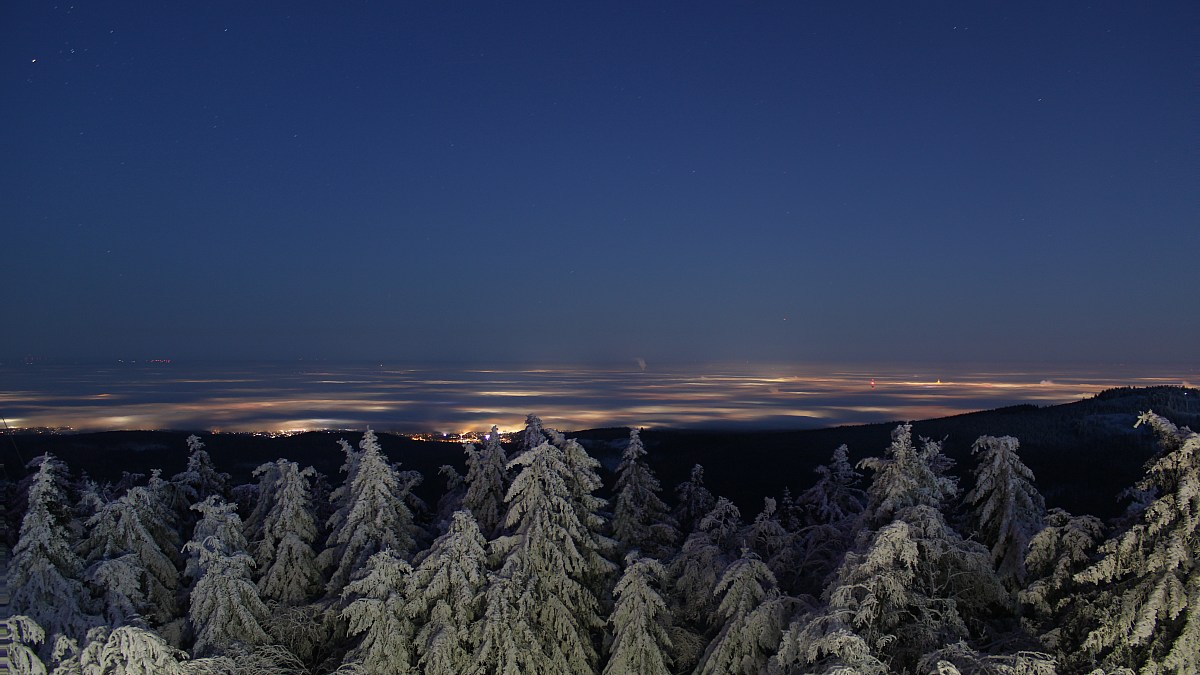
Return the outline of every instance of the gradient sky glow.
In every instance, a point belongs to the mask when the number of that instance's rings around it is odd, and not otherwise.
[[[1194,362],[1200,315],[1196,299],[1198,48],[1196,5],[1188,2],[675,3],[125,2],[12,0],[0,9],[0,212],[4,316],[0,356],[223,358],[385,358],[409,361],[650,360]]]

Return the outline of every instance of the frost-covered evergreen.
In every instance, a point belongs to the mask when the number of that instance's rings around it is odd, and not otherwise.
[[[262,572],[258,585],[263,598],[291,605],[300,604],[319,589],[322,578],[312,546],[317,534],[317,527],[313,512],[308,481],[316,472],[311,467],[301,470],[296,463],[281,459],[275,463],[276,482],[272,489],[272,506],[264,520],[261,539],[258,543],[256,559]]]
[[[659,496],[661,485],[645,460],[646,452],[637,429],[631,429],[629,443],[622,455],[622,462],[617,466],[613,516],[613,536],[624,550],[639,550],[647,555],[662,558],[674,544],[678,536],[668,508]]]
[[[277,461],[265,463],[255,468],[251,475],[259,479],[257,484],[254,488],[254,499],[251,508],[243,512],[248,514],[243,520],[244,533],[249,541],[258,542],[263,539],[263,529],[267,516],[274,506],[276,489],[279,477],[279,466]]]
[[[1010,436],[1000,437],[982,436],[973,444],[972,453],[980,456],[979,464],[975,470],[976,482],[974,489],[966,495],[965,500],[974,506],[978,537],[991,548],[992,560],[1001,578],[1019,585],[1024,581],[1025,573],[1024,557],[1030,539],[1041,529],[1045,512],[1044,498],[1034,485],[1034,476],[1031,470],[1022,463],[1017,453],[1018,440]]]
[[[7,587],[11,593],[8,609],[12,614],[28,616],[49,634],[82,635],[92,622],[89,613],[90,598],[82,583],[83,563],[72,549],[67,529],[55,516],[53,512],[66,510],[66,499],[61,490],[63,465],[47,454],[41,462],[27,492],[27,509],[20,526],[18,543],[13,550],[8,570]]]
[[[246,552],[249,546],[243,531],[243,527],[240,517],[236,514],[237,504],[227,503],[218,495],[214,494],[191,506],[192,510],[198,512],[201,516],[194,529],[193,542],[199,544],[210,537],[215,537],[224,544],[226,550]],[[205,573],[201,559],[204,550],[203,546],[197,545],[189,548],[184,574],[193,583]]]
[[[747,547],[765,562],[777,579],[780,573],[789,573],[799,562],[795,552],[795,535],[785,528],[779,517],[776,499],[765,496],[763,508],[753,521],[743,532],[741,537],[743,546]]]
[[[412,568],[392,550],[385,549],[374,554],[368,559],[362,576],[349,584],[343,592],[343,598],[350,601],[341,614],[349,623],[348,630],[351,635],[362,635],[361,641],[346,658],[362,672],[380,675],[401,675],[417,672],[414,667],[413,623],[406,591]]]
[[[604,625],[598,614],[599,602],[587,582],[606,571],[594,567],[599,557],[594,535],[579,518],[577,504],[572,499],[573,478],[562,449],[546,442],[520,455],[510,462],[510,468],[521,467],[507,494],[508,509],[505,524],[514,534],[495,541],[497,552],[503,559],[499,577],[522,582],[513,588],[488,594],[488,601],[513,603],[509,608],[488,607],[489,618],[508,616],[518,609],[531,612],[527,620],[535,642],[526,646],[541,662],[536,672],[589,673],[594,671],[597,655],[592,643],[591,631]],[[480,665],[484,668],[498,668],[503,657],[486,638],[480,650],[487,660]]]
[[[874,470],[875,474],[868,490],[869,500],[868,506],[869,522],[873,527],[879,527],[892,521],[901,510],[920,505],[940,508],[943,503],[957,494],[956,481],[942,474],[949,459],[941,455],[941,443],[924,439],[920,451],[912,445],[911,424],[903,424],[893,430],[891,444],[883,457],[871,457],[860,461],[859,466]]]
[[[514,454],[513,458],[531,450],[546,442],[549,437],[545,430],[541,419],[537,416],[532,414],[528,414],[526,420],[525,426],[517,450]]]
[[[896,671],[912,667],[923,654],[943,644],[982,634],[987,618],[1006,605],[1007,595],[992,571],[986,549],[975,542],[964,540],[946,524],[940,512],[930,506],[907,507],[894,522],[877,531],[862,552],[849,552],[829,590],[827,614],[838,618]]]
[[[18,614],[0,620],[0,626],[2,626],[7,637],[7,644],[3,645],[5,649],[8,672],[12,675],[46,675],[47,670],[43,662],[38,656],[36,647],[45,642],[46,636],[44,630],[30,617]]]
[[[848,622],[851,617],[846,613],[807,615],[792,623],[782,636],[779,649],[772,663],[772,672],[832,675],[888,675],[892,672],[885,663],[877,657],[871,647],[862,636],[850,629]]]
[[[657,589],[663,582],[666,572],[661,563],[651,558],[637,558],[635,553],[627,557],[626,569],[614,589],[615,605],[609,621],[613,631],[613,641],[603,675],[622,675],[626,673],[637,673],[641,675],[668,675],[671,671],[671,615],[664,600]]]
[[[1106,668],[1138,668],[1141,673],[1200,673],[1200,435],[1185,427],[1181,429],[1163,417],[1148,411],[1140,417],[1137,424],[1147,424],[1156,432],[1161,448],[1138,487],[1154,497],[1133,525],[1100,548],[1101,559],[1074,577],[1079,583],[1104,585],[1096,601],[1093,627],[1083,647]]]
[[[194,650],[199,656],[223,652],[236,642],[252,645],[267,644],[270,639],[263,626],[268,622],[268,610],[260,598],[251,577],[252,558],[244,552],[230,550],[225,543],[216,537],[211,536],[200,542],[189,542],[185,548],[198,551],[200,556],[199,566],[204,572],[192,591],[188,616],[196,635]]]
[[[147,606],[146,595],[143,589],[143,577],[146,573],[145,567],[137,555],[133,553],[127,553],[113,558],[97,560],[86,570],[86,581],[99,592],[103,619],[110,625],[115,626],[139,622],[142,614]]]
[[[176,494],[173,498],[176,514],[185,521],[194,523],[194,514],[189,511],[190,507],[216,494],[223,500],[228,499],[230,478],[228,474],[217,471],[208,452],[204,450],[205,444],[197,435],[191,435],[186,440],[189,453],[186,469],[171,478],[170,483]]]
[[[494,536],[498,534],[505,510],[504,499],[509,484],[506,468],[507,462],[497,426],[493,426],[482,450],[476,450],[473,445],[466,445],[467,460],[466,491],[463,501],[463,507],[471,511],[485,536]]]
[[[864,491],[856,487],[863,477],[848,461],[848,447],[844,444],[835,449],[829,464],[818,466],[815,470],[819,477],[818,482],[795,498],[795,507],[800,513],[800,527],[846,523],[859,516],[865,507],[868,496]]]
[[[1021,622],[1049,648],[1061,652],[1075,651],[1088,631],[1086,618],[1094,592],[1088,593],[1072,577],[1089,564],[1095,551],[1106,535],[1104,524],[1095,516],[1074,516],[1062,509],[1051,509],[1045,520],[1045,527],[1031,539],[1026,554],[1027,585],[1017,593],[1024,610]]]
[[[186,656],[171,646],[162,638],[153,632],[140,627],[128,625],[117,627],[98,627],[90,630],[83,648],[78,650],[73,643],[60,646],[60,659],[53,673],[59,675],[181,675],[188,672],[179,658]]]
[[[377,552],[388,549],[401,556],[409,556],[415,544],[411,532],[413,515],[403,500],[404,493],[400,478],[382,453],[375,434],[368,428],[360,443],[361,453],[357,454],[348,479],[352,481],[346,494],[344,515],[339,511],[332,522],[327,548],[319,560],[322,564],[332,568],[332,573],[326,587],[328,594],[338,594],[352,576],[365,566],[368,559]]]
[[[863,476],[848,462],[848,447],[842,444],[834,452],[828,464],[817,467],[818,481],[794,500],[790,516],[797,530],[791,551],[792,560],[785,560],[772,564],[768,561],[783,587],[793,592],[819,594],[827,578],[839,565],[846,551],[851,548],[862,524],[861,520],[867,500],[866,492],[856,486]]]
[[[448,531],[436,540],[420,561],[410,577],[409,590],[413,613],[421,625],[415,641],[418,663],[423,673],[453,675],[464,672],[472,665],[478,641],[476,622],[482,618],[484,594],[487,581],[487,543],[469,511],[458,511],[453,514]]]
[[[529,590],[531,581],[518,569],[513,571],[514,576],[490,575],[485,597],[485,614],[478,630],[479,640],[472,666],[467,672],[473,675],[516,675],[526,673],[553,673],[556,665],[542,646],[543,636],[535,621],[538,611],[537,598]]]
[[[690,534],[669,567],[674,606],[673,610],[678,621],[701,633],[707,630],[714,614],[715,589],[727,567],[735,558],[733,553],[742,525],[738,508],[723,496],[700,521],[695,531]]]
[[[777,650],[785,620],[785,610],[774,576],[768,567],[752,552],[743,549],[742,557],[732,563],[725,572],[714,591],[721,600],[716,609],[720,630],[710,644],[695,671],[696,675],[755,675],[765,670],[770,658]]]
[[[699,463],[692,467],[688,480],[676,486],[677,506],[672,513],[682,534],[691,533],[700,520],[712,510],[716,500],[712,493],[704,486],[704,469]]]

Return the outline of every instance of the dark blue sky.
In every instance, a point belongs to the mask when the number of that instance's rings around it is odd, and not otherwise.
[[[0,7],[0,213],[5,356],[228,358],[378,358],[412,360],[749,360],[1194,361],[1200,322],[1195,258],[1200,242],[1197,190],[1197,11],[1189,2],[703,3],[118,2],[13,0]]]

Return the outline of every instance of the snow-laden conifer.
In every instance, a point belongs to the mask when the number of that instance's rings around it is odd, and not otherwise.
[[[658,589],[665,579],[666,571],[662,564],[651,558],[638,558],[636,553],[631,553],[627,558],[626,568],[614,590],[615,603],[609,622],[612,627],[613,639],[609,659],[604,670],[604,675],[622,675],[626,673],[637,673],[641,675],[668,675],[672,664],[670,653],[672,642],[669,636],[672,619],[666,604]]]
[[[477,622],[482,618],[484,594],[487,581],[487,543],[469,511],[458,511],[453,514],[448,531],[437,539],[420,560],[410,577],[409,590],[413,613],[421,626],[415,641],[418,663],[423,673],[453,675],[464,672],[471,666],[478,643]]]
[[[346,494],[344,517],[335,514],[326,550],[319,561],[333,569],[326,591],[337,595],[353,575],[363,568],[370,557],[381,550],[390,549],[397,555],[408,556],[415,544],[411,534],[412,514],[404,502],[403,486],[396,471],[383,455],[374,433],[368,428],[360,444],[361,452],[355,458],[352,481]]]
[[[791,551],[792,558],[771,564],[782,586],[794,592],[819,594],[827,578],[839,565],[845,552],[852,547],[861,525],[861,519],[867,500],[866,492],[856,486],[863,476],[848,462],[848,447],[842,444],[834,452],[829,463],[815,468],[819,478],[814,485],[801,493],[794,501],[791,518],[796,521],[797,532]]]
[[[861,636],[874,653],[896,670],[910,669],[923,654],[949,641],[981,635],[988,616],[1007,604],[1007,595],[992,570],[985,547],[963,539],[946,524],[939,510],[922,504],[903,510],[897,519],[875,533],[862,552],[849,552],[829,590],[827,614],[842,619],[850,630]]]
[[[271,490],[274,496],[272,507],[264,519],[261,539],[258,543],[256,559],[262,572],[258,585],[263,598],[291,605],[302,603],[320,587],[321,575],[312,546],[317,534],[317,526],[314,518],[308,480],[317,473],[311,467],[301,470],[296,463],[281,459],[275,463],[276,483]]]
[[[180,658],[186,656],[174,648],[154,632],[141,627],[128,625],[117,627],[97,627],[88,632],[84,647],[80,650],[73,644],[59,646],[59,658],[52,675],[182,675],[186,672]]]
[[[147,605],[145,593],[143,587],[144,565],[135,553],[127,553],[113,558],[97,560],[86,570],[86,580],[99,592],[103,619],[110,625],[115,626],[138,622]]]
[[[1089,564],[1096,549],[1105,536],[1105,525],[1095,516],[1075,516],[1061,509],[1050,509],[1045,520],[1045,527],[1032,538],[1028,546],[1025,562],[1027,573],[1027,586],[1018,592],[1018,599],[1023,608],[1022,623],[1030,633],[1036,635],[1048,648],[1061,652],[1074,652],[1088,631],[1085,618],[1091,615],[1087,608],[1093,600],[1094,592],[1088,594],[1072,577]]]
[[[543,659],[539,672],[572,673],[591,673],[595,668],[596,654],[592,644],[591,630],[604,624],[598,615],[599,601],[586,582],[607,570],[595,568],[596,560],[603,560],[596,550],[596,538],[579,517],[577,505],[572,499],[572,478],[562,449],[546,442],[520,455],[510,462],[510,468],[520,468],[507,495],[508,509],[505,525],[514,534],[495,541],[497,553],[504,559],[499,575],[510,580],[521,579],[525,582],[514,590],[517,596],[489,594],[489,600],[510,602],[532,611],[529,622],[537,642],[527,647]],[[505,616],[509,611],[488,607],[491,616]],[[496,658],[497,652],[485,646],[480,650]]]
[[[254,645],[269,643],[270,639],[263,627],[268,620],[268,610],[260,598],[251,577],[252,558],[244,552],[231,550],[217,537],[211,536],[200,542],[190,541],[185,548],[199,551],[199,566],[204,572],[192,590],[188,617],[196,634],[195,653],[201,655],[221,653],[236,642]]]
[[[1163,417],[1148,411],[1139,417],[1138,424],[1147,424],[1156,432],[1161,448],[1138,487],[1155,497],[1129,529],[1100,547],[1101,559],[1074,577],[1081,583],[1103,585],[1096,603],[1095,624],[1083,647],[1105,667],[1136,667],[1143,673],[1200,673],[1200,435],[1185,427],[1181,429]]]
[[[65,509],[65,497],[61,491],[61,464],[46,454],[28,488],[27,509],[20,526],[19,537],[8,566],[7,587],[11,593],[8,608],[12,614],[27,616],[51,635],[61,633],[72,636],[82,635],[92,621],[88,615],[90,598],[82,583],[83,563],[73,550],[65,527],[51,511]]]
[[[266,462],[255,468],[251,476],[259,478],[254,490],[255,496],[252,508],[248,511],[242,511],[248,514],[243,520],[243,528],[247,539],[252,542],[262,541],[263,535],[263,529],[267,516],[274,506],[276,489],[279,477],[279,469],[278,462]]]
[[[206,499],[212,495],[217,495],[223,500],[228,498],[230,476],[217,470],[201,439],[195,435],[190,435],[186,440],[189,454],[186,469],[170,478],[171,486],[177,494],[174,501],[178,502],[175,506],[177,515],[187,522],[194,522],[195,514],[189,511],[190,507]]]
[[[598,599],[603,597],[606,589],[611,587],[612,581],[620,568],[608,558],[616,553],[617,543],[603,533],[610,526],[605,511],[608,501],[594,494],[603,486],[598,472],[600,465],[599,461],[589,455],[584,447],[574,439],[567,439],[560,445],[570,501],[573,505],[578,519],[589,541],[581,548],[585,556],[585,570],[581,579]]]
[[[0,620],[0,624],[7,636],[7,644],[3,645],[5,649],[8,672],[14,675],[46,675],[47,669],[37,653],[37,646],[45,642],[46,636],[44,630],[30,617],[18,614]]]
[[[355,663],[359,671],[380,675],[402,675],[414,672],[413,623],[406,591],[412,568],[392,550],[385,549],[374,554],[368,559],[361,576],[346,586],[342,594],[349,603],[340,614],[349,621],[348,629],[349,635],[362,635],[361,641],[347,656],[347,661]]]
[[[479,628],[479,644],[469,671],[470,675],[514,675],[526,673],[557,673],[555,663],[542,645],[544,637],[540,627],[536,625],[539,601],[530,590],[531,582],[519,568],[511,572],[516,576],[490,575],[485,597],[485,614]]]
[[[1013,654],[983,654],[961,641],[928,653],[922,657],[917,667],[917,672],[941,675],[969,675],[975,673],[982,673],[1000,675],[1054,675],[1058,672],[1057,665],[1052,656],[1044,653],[1023,650]]]
[[[248,551],[249,545],[244,535],[242,522],[236,511],[237,505],[233,503],[226,503],[219,495],[213,494],[192,505],[192,510],[200,514],[200,518],[195,527],[192,541],[198,544],[211,537],[215,537],[222,542],[228,551]],[[194,583],[205,573],[201,559],[205,548],[199,545],[188,548],[184,575]]]
[[[1013,581],[1015,586],[1023,583],[1025,575],[1024,556],[1030,539],[1041,529],[1045,511],[1044,499],[1035,486],[1033,472],[1022,463],[1017,453],[1018,440],[1010,436],[1001,437],[981,436],[972,446],[972,453],[981,456],[975,472],[976,485],[964,498],[974,507],[977,530],[983,542],[991,548],[992,561],[1002,579]]]
[[[828,464],[819,466],[814,470],[819,476],[818,481],[810,488],[801,493],[795,500],[795,507],[800,513],[801,527],[846,523],[859,516],[866,506],[867,494],[857,486],[863,476],[848,461],[848,447],[844,444],[836,448]]]
[[[736,558],[731,552],[736,545],[742,526],[739,509],[723,496],[700,521],[695,531],[690,534],[669,567],[669,575],[674,592],[673,597],[676,604],[673,609],[678,619],[703,633],[707,628],[714,611],[714,591],[729,563]]]
[[[548,436],[545,432],[542,420],[538,416],[528,413],[524,429],[522,433],[519,446],[514,456],[524,453],[540,445],[548,440]]]
[[[865,639],[850,628],[847,621],[851,618],[844,613],[819,613],[804,616],[793,622],[781,637],[779,649],[773,660],[771,672],[831,675],[888,675],[892,672],[884,662],[879,659]]]
[[[691,533],[700,520],[712,510],[716,500],[714,496],[704,485],[704,470],[702,465],[697,464],[692,467],[688,480],[676,486],[677,505],[673,513],[681,533]]]
[[[617,466],[613,516],[613,536],[624,550],[639,550],[644,554],[661,558],[674,545],[678,535],[668,508],[659,496],[662,486],[644,459],[647,454],[637,429],[631,429],[629,442],[622,455],[622,462]]]
[[[721,599],[717,609],[718,633],[710,644],[695,671],[696,675],[754,675],[765,671],[770,657],[777,651],[785,619],[785,609],[772,571],[752,552],[743,548],[742,556],[728,567],[713,592]]]
[[[463,507],[471,511],[485,536],[491,537],[497,535],[505,510],[504,499],[509,484],[506,468],[507,462],[497,426],[493,426],[482,450],[476,450],[474,446],[468,444],[465,449],[467,456],[466,492],[463,501]]]
[[[920,450],[913,446],[911,432],[912,424],[902,424],[893,430],[891,444],[883,457],[871,457],[860,461],[859,466],[874,470],[875,474],[868,490],[869,498],[868,508],[870,525],[877,527],[887,524],[902,510],[914,506],[922,505],[940,508],[943,503],[957,494],[956,482],[942,473],[948,460],[941,454],[941,443],[925,439]]]

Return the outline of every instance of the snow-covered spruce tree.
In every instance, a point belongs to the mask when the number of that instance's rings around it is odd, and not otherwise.
[[[1085,642],[1084,649],[1105,668],[1137,668],[1142,673],[1200,673],[1200,434],[1185,427],[1181,429],[1166,419],[1148,411],[1137,422],[1148,425],[1155,431],[1162,449],[1150,463],[1138,488],[1155,496],[1135,524],[1100,547],[1101,560],[1074,576],[1078,582],[1100,586],[1095,603],[1094,625]]]
[[[473,445],[466,445],[467,463],[467,473],[465,480],[467,488],[463,501],[463,507],[471,511],[479,525],[481,532],[489,538],[498,535],[505,509],[504,500],[509,484],[506,468],[507,460],[501,442],[498,428],[494,425],[482,450],[476,450]]]
[[[244,552],[230,550],[221,539],[211,536],[200,542],[189,542],[184,548],[198,550],[200,555],[200,568],[205,570],[192,591],[188,616],[196,636],[194,652],[199,655],[222,653],[236,642],[252,645],[266,644],[271,640],[263,627],[268,620],[268,609],[261,600],[251,577],[252,558]]]
[[[1010,436],[1001,437],[981,436],[972,447],[972,453],[981,456],[975,472],[976,485],[965,497],[965,501],[973,505],[977,530],[983,542],[991,548],[991,556],[1000,578],[1015,587],[1023,584],[1025,577],[1024,554],[1031,538],[1041,529],[1045,513],[1045,500],[1035,486],[1033,472],[1022,463],[1017,453],[1018,440]]]
[[[328,532],[332,533],[341,529],[344,525],[351,506],[351,488],[358,474],[359,464],[363,451],[357,450],[348,442],[340,438],[337,442],[345,457],[339,472],[346,474],[343,483],[329,493],[329,505],[332,510],[331,514],[325,522]],[[264,508],[263,513],[263,518],[270,508]],[[364,442],[366,437],[364,433]]]
[[[242,522],[236,512],[237,504],[227,503],[218,495],[214,494],[192,505],[191,509],[201,515],[195,526],[192,539],[197,545],[190,548],[186,561],[184,575],[194,584],[205,572],[201,558],[205,548],[199,544],[210,537],[215,537],[224,544],[226,550],[233,552],[248,552],[249,544],[244,535]]]
[[[18,541],[9,563],[7,586],[11,594],[8,609],[13,615],[26,615],[51,635],[59,633],[71,636],[82,635],[93,621],[89,614],[90,597],[82,583],[83,563],[72,549],[65,526],[55,518],[53,511],[65,508],[65,497],[61,492],[59,471],[62,465],[46,454],[29,486],[27,497],[27,509],[20,527]]]
[[[449,528],[421,557],[410,578],[408,594],[411,600],[411,609],[421,627],[415,641],[418,663],[423,673],[453,675],[464,672],[472,665],[478,641],[476,622],[483,616],[483,596],[487,581],[487,544],[470,512],[461,509],[453,514]]]
[[[279,477],[278,473],[279,467],[277,462],[267,462],[255,468],[251,475],[258,478],[258,482],[255,488],[255,498],[251,509],[244,512],[249,514],[243,519],[243,528],[247,539],[252,542],[260,542],[263,538],[263,527],[267,517],[274,506],[276,489]]]
[[[651,558],[638,558],[635,552],[626,557],[626,568],[614,590],[615,604],[609,620],[614,635],[608,661],[603,671],[604,675],[622,675],[635,672],[641,675],[666,675],[671,673],[672,661],[670,655],[672,644],[669,636],[672,619],[666,603],[657,589],[663,582],[666,572],[661,563]]]
[[[841,619],[851,630],[861,636],[893,670],[910,669],[923,654],[949,642],[983,635],[987,620],[1007,605],[1008,596],[992,570],[986,548],[975,542],[964,540],[946,524],[941,512],[932,506],[920,505],[904,509],[893,522],[876,532],[861,553],[849,552],[827,594],[827,613]]]
[[[631,429],[629,442],[622,456],[622,462],[617,466],[616,475],[613,520],[613,535],[624,551],[639,550],[644,554],[661,559],[666,556],[678,538],[678,532],[675,528],[668,508],[659,496],[661,489],[660,483],[644,459],[647,454],[637,429]]]
[[[919,451],[912,445],[911,424],[902,424],[893,430],[891,444],[883,457],[871,457],[862,460],[858,466],[873,469],[875,473],[868,491],[869,500],[867,510],[869,524],[874,527],[880,527],[892,521],[900,511],[909,507],[922,505],[940,508],[943,503],[957,494],[956,482],[942,473],[949,460],[941,454],[941,443],[925,439]]]
[[[542,421],[538,416],[532,414],[528,414],[526,420],[525,426],[521,436],[520,442],[511,460],[522,454],[529,451],[547,441],[549,437],[545,431]]]
[[[790,573],[792,567],[798,563],[794,541],[796,536],[784,527],[779,517],[776,499],[765,496],[763,508],[751,524],[746,527],[741,536],[743,546],[747,547],[766,563],[778,580],[780,573]]]
[[[412,568],[392,550],[384,549],[374,554],[368,559],[361,576],[345,587],[343,597],[348,603],[340,614],[348,621],[348,632],[352,635],[362,635],[361,641],[347,656],[347,661],[355,664],[358,671],[378,675],[399,675],[418,672],[414,667],[413,623],[406,591]]]
[[[615,580],[619,567],[609,560],[609,556],[614,555],[618,544],[602,532],[610,526],[604,510],[607,506],[607,501],[594,495],[603,485],[598,473],[600,463],[588,454],[581,444],[574,439],[568,439],[560,446],[566,471],[565,476],[570,497],[580,523],[586,531],[589,541],[582,549],[585,559],[585,570],[581,579],[595,596],[603,600]]]
[[[858,517],[866,507],[867,493],[857,487],[863,476],[848,461],[848,447],[844,444],[836,448],[828,464],[819,466],[814,470],[819,476],[818,481],[810,488],[798,495],[795,501],[795,507],[800,513],[800,527],[846,523]]]
[[[296,463],[281,459],[276,462],[273,506],[265,517],[261,540],[258,542],[256,559],[262,572],[258,585],[263,598],[289,605],[296,605],[304,602],[320,588],[322,578],[312,546],[317,534],[317,527],[313,513],[308,480],[317,473],[311,467],[301,470]]]
[[[605,571],[593,567],[598,557],[595,536],[580,520],[576,504],[572,499],[572,479],[563,450],[546,442],[518,456],[510,462],[509,468],[520,468],[506,497],[508,504],[505,525],[513,534],[496,540],[493,544],[503,563],[498,574],[505,579],[523,581],[518,587],[502,594],[489,594],[489,601],[504,601],[531,612],[528,620],[535,642],[525,647],[542,660],[536,672],[573,673],[593,673],[597,658],[590,631],[604,625],[598,614],[599,602],[587,582]],[[480,653],[491,659],[503,658],[485,641]],[[510,610],[489,607],[487,613],[493,617],[510,615]],[[499,660],[476,664],[484,669],[499,668]]]
[[[119,608],[123,597],[133,603],[137,613],[156,625],[168,622],[178,614],[176,595],[179,588],[179,575],[174,563],[152,534],[146,521],[159,517],[156,503],[148,488],[137,486],[131,488],[120,498],[105,505],[86,524],[88,535],[79,547],[89,565],[88,578],[97,585],[99,591],[116,603],[108,609],[122,614],[128,610]]]
[[[356,458],[352,481],[346,494],[344,517],[339,517],[342,512],[335,513],[326,550],[321,555],[318,562],[333,569],[325,590],[332,595],[340,594],[342,589],[357,571],[361,570],[372,555],[385,549],[390,549],[397,555],[408,556],[415,545],[411,534],[412,514],[404,502],[402,486],[396,471],[383,455],[374,433],[368,428],[360,444],[361,451]]]
[[[723,575],[715,590],[716,595],[721,598],[716,612],[720,630],[708,647],[695,672],[699,675],[755,675],[765,671],[771,656],[777,651],[785,621],[785,608],[772,571],[752,552],[743,548],[742,557],[732,563]]]
[[[154,632],[137,626],[128,625],[114,628],[104,626],[89,630],[83,649],[77,649],[73,643],[59,646],[59,658],[52,675],[182,675],[186,672],[180,658],[186,656],[171,646]]]
[[[535,617],[538,611],[537,600],[528,590],[531,581],[518,569],[513,571],[514,576],[490,574],[485,597],[485,613],[478,630],[478,644],[470,670],[465,671],[473,675],[505,675],[525,673],[553,673],[553,664],[542,646],[543,637],[540,630],[535,624]]]
[[[716,501],[714,496],[704,485],[704,469],[699,463],[692,467],[688,480],[676,486],[677,505],[672,513],[682,534],[690,534],[701,519],[711,511]]]
[[[178,494],[177,500],[183,503],[176,505],[177,514],[186,524],[194,522],[195,514],[189,510],[191,506],[200,502],[215,494],[223,500],[229,499],[229,487],[230,475],[217,471],[208,452],[203,449],[205,445],[197,435],[191,435],[186,439],[189,455],[185,470],[173,476],[170,481]]]
[[[848,447],[842,444],[834,452],[828,464],[817,467],[818,481],[795,499],[791,515],[797,528],[790,564],[772,564],[781,586],[791,592],[819,595],[828,576],[837,569],[846,551],[852,547],[860,528],[862,515],[867,501],[866,491],[856,487],[863,476],[848,462]]]
[[[714,604],[714,591],[726,568],[734,559],[732,551],[742,526],[739,509],[723,496],[699,522],[695,531],[690,534],[669,567],[669,576],[673,590],[674,612],[678,621],[701,633],[706,631],[713,616]]]
[[[1014,654],[994,655],[980,653],[965,643],[960,641],[928,653],[920,660],[916,672],[943,675],[958,675],[980,673],[1003,675],[1055,675],[1057,671],[1056,662],[1050,655],[1038,652],[1022,651]]]
[[[141,615],[147,604],[142,582],[146,572],[144,566],[136,554],[126,553],[117,557],[95,561],[86,571],[86,581],[100,594],[102,618],[108,625],[116,626],[141,622]]]
[[[47,670],[43,662],[38,656],[36,647],[46,641],[45,631],[32,619],[23,615],[14,615],[0,620],[0,624],[8,638],[5,646],[8,671],[11,675],[46,675]]]
[[[1087,624],[1088,608],[1096,590],[1085,591],[1072,577],[1089,565],[1093,554],[1105,536],[1105,526],[1098,518],[1088,515],[1076,517],[1061,509],[1050,509],[1045,520],[1045,527],[1031,539],[1025,561],[1027,573],[1027,586],[1018,592],[1018,599],[1023,609],[1022,624],[1031,634],[1036,635],[1047,648],[1064,655],[1077,652],[1089,628]]]
[[[885,663],[878,658],[864,638],[852,630],[846,622],[850,617],[837,614],[818,613],[806,615],[794,621],[782,635],[779,649],[771,665],[771,672],[787,674],[870,675],[888,675],[892,672]]]

